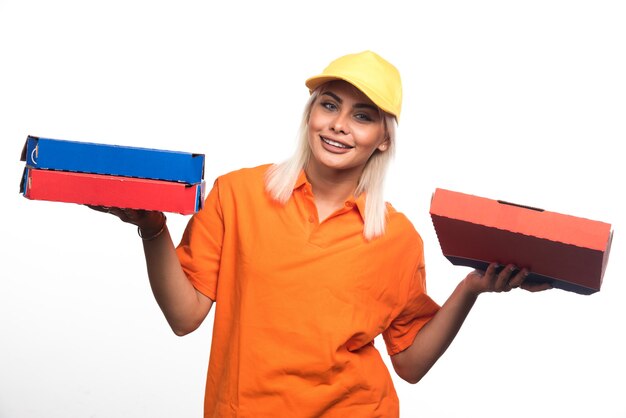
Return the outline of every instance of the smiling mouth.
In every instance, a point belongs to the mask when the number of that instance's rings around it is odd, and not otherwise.
[[[322,136],[320,136],[321,140],[325,143],[331,146],[344,149],[350,149],[354,148],[354,147],[338,142]]]

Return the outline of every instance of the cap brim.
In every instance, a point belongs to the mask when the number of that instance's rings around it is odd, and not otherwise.
[[[350,81],[340,78],[340,77],[320,75],[321,76],[316,76],[308,78],[305,82],[305,85],[309,88],[310,92],[311,92],[321,85],[331,81],[337,80],[341,80],[349,82]]]
[[[395,117],[397,121],[398,118],[390,108],[390,107],[385,104],[383,99],[375,92],[364,86],[359,85],[359,83],[353,81],[339,76],[319,75],[306,79],[305,84],[309,89],[310,93],[311,92],[320,86],[331,81],[341,80],[349,83],[355,87],[369,98],[376,105],[385,112]]]

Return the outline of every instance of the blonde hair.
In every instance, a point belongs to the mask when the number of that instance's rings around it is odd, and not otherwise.
[[[381,111],[386,135],[389,140],[387,148],[383,153],[376,149],[367,162],[359,180],[354,196],[358,197],[361,193],[366,193],[366,198],[364,220],[364,236],[368,241],[384,234],[385,230],[387,213],[383,190],[386,171],[395,151],[396,121],[394,116]],[[278,164],[272,165],[266,175],[266,189],[272,198],[282,204],[286,203],[292,195],[295,184],[301,172],[306,166],[311,156],[311,152],[308,141],[308,122],[313,104],[320,93],[321,87],[317,87],[312,93],[305,106],[299,131],[297,148],[292,157]]]

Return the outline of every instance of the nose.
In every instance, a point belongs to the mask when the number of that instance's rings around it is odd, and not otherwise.
[[[331,122],[331,127],[330,125],[331,130],[338,133],[347,134],[349,133],[348,122],[348,117],[350,116],[343,112],[338,112]]]

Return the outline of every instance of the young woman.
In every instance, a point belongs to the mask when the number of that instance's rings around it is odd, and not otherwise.
[[[149,277],[155,297],[175,334],[182,336],[198,328],[215,302],[215,319],[205,398],[205,417],[253,417],[276,416],[303,417],[398,417],[399,406],[391,378],[373,341],[381,333],[396,373],[408,382],[417,383],[449,346],[480,293],[508,291],[519,286],[535,291],[547,287],[523,283],[528,271],[510,265],[500,269],[493,263],[487,270],[470,272],[440,308],[426,293],[422,240],[408,219],[382,200],[382,186],[386,169],[395,147],[395,126],[401,110],[401,81],[397,69],[372,51],[338,57],[319,75],[305,81],[311,92],[303,117],[299,146],[293,158],[281,164],[242,169],[217,178],[203,209],[192,217],[177,248],[173,245],[163,213],[108,209],[123,220],[137,225],[143,241]]]

